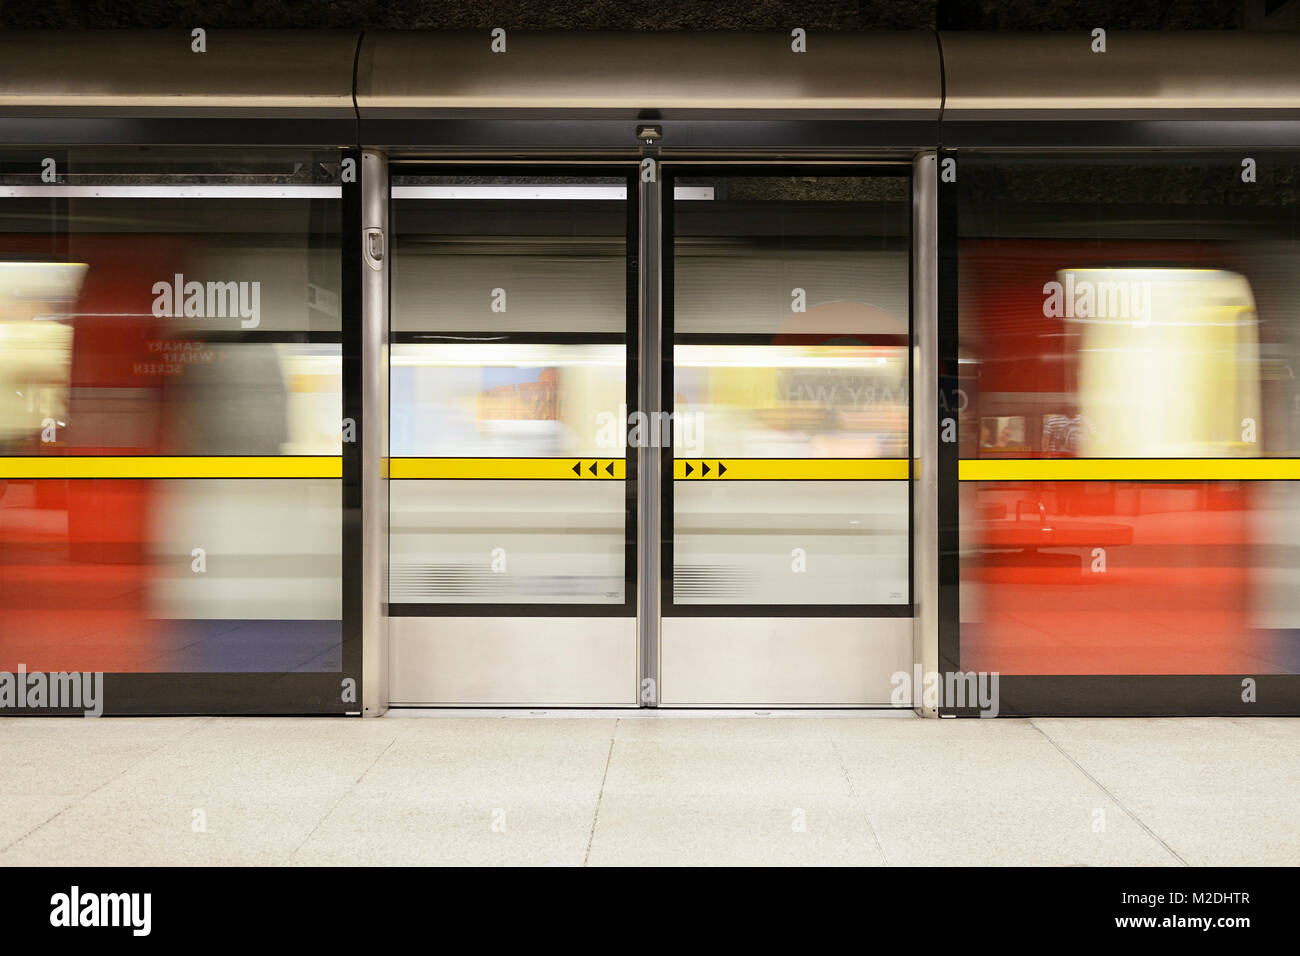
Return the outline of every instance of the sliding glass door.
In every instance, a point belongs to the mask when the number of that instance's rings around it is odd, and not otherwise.
[[[634,167],[536,167],[393,168],[390,391],[390,531],[391,699],[395,706],[903,706],[894,676],[911,672],[909,170],[893,166],[669,167],[646,189]],[[662,401],[648,409],[642,403],[639,339],[661,343]],[[654,451],[662,467],[641,490],[661,503],[659,523],[638,519],[638,469]],[[664,253],[638,246],[639,202],[662,229]],[[659,569],[638,569],[638,535],[662,558]],[[637,618],[656,572],[662,600]]]
[[[659,689],[663,705],[778,705],[847,706],[891,703],[894,674],[911,670],[909,435],[910,431],[909,184],[907,170],[888,167],[686,167],[674,167],[665,183],[664,396],[674,424],[674,443],[663,464],[663,575]]]
[[[557,171],[543,168],[393,176],[392,197],[395,252],[392,279],[390,533],[391,694],[394,705],[633,705],[637,686],[635,527],[635,463],[626,446],[626,419],[636,395],[635,276],[628,237],[637,220],[629,169]]]

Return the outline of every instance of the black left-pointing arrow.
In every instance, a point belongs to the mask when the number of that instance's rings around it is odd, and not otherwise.
[[[614,474],[614,464],[612,461],[607,464],[605,469],[606,473],[612,477]]]
[[[597,462],[593,461],[589,467],[588,470],[591,475],[596,475],[596,470]]]
[[[580,477],[581,473],[581,463],[579,460],[573,467],[572,471]]]

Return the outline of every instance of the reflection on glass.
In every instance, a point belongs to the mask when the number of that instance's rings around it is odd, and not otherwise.
[[[908,594],[908,482],[821,481],[695,482],[677,481],[674,488],[674,602],[685,605],[734,604],[903,604]]]
[[[390,601],[397,603],[460,603],[464,604],[569,603],[624,604],[626,590],[624,572],[626,493],[623,482],[406,480],[390,481]]]
[[[960,456],[967,459],[1114,458],[1115,481],[962,482],[961,666],[1020,674],[1201,674],[1297,672],[1300,627],[1294,595],[1300,580],[1300,556],[1291,545],[1300,485],[1257,481],[1123,481],[1123,459],[1300,458],[1300,246],[1295,217],[1295,157],[1275,156],[1264,190],[1240,189],[1234,157],[1095,155],[1045,161],[1023,156],[972,156],[959,187]]]
[[[808,333],[826,335],[907,334],[909,313],[908,184],[906,177],[810,175],[795,177],[736,176],[679,178],[679,186],[708,188],[709,200],[676,200],[673,205],[673,323],[676,334],[707,335]]]
[[[391,350],[391,449],[393,456],[460,457],[509,457],[622,456],[624,435],[613,424],[621,414],[626,432],[626,351],[623,345],[570,345],[487,343],[395,344]]]
[[[247,214],[287,229],[295,223],[304,236],[251,235],[238,242],[189,233],[182,238],[142,231],[157,219],[159,228],[174,227],[175,202],[187,207],[187,227],[225,228],[231,201],[113,199],[98,216],[91,201],[79,201],[72,226],[94,224],[96,232],[66,236],[71,262],[27,259],[38,250],[48,254],[48,239],[40,233],[0,235],[0,274],[0,450],[7,454],[211,455],[339,454],[341,446],[341,346],[294,341],[306,332],[339,329],[337,246],[326,270],[321,267],[329,251],[310,247],[306,233],[312,200],[299,203],[297,221],[285,222],[286,203],[269,212],[246,200]],[[158,289],[181,290],[180,300],[155,309]],[[125,230],[122,235],[102,235],[113,228]],[[22,207],[32,200],[4,200]]]
[[[175,454],[278,455],[336,455],[341,453],[341,353],[339,345],[241,342],[216,344],[170,340],[164,345],[183,360],[180,372],[167,380],[160,393],[164,409],[166,449]]]
[[[241,672],[338,671],[341,667],[341,485],[334,479],[219,480],[79,480],[0,480],[0,670],[101,670],[107,672]],[[195,543],[202,543],[204,571],[195,573]]]
[[[742,244],[734,240],[680,238],[676,241],[674,327],[679,334],[771,334],[813,333],[825,335],[906,334],[909,309],[907,250],[770,248],[761,237]],[[803,289],[805,311],[792,311],[793,289]],[[896,240],[885,239],[863,240],[878,245]]]
[[[393,205],[392,328],[395,332],[625,332],[627,327],[627,179],[616,178],[420,176],[395,178]]]
[[[197,480],[158,482],[150,548],[151,558],[159,573],[152,583],[152,599],[159,617],[337,621],[341,616],[341,594],[337,585],[341,569],[341,484],[328,478],[225,481]],[[194,541],[204,541],[207,570],[201,575],[193,574],[191,549]]]
[[[1016,674],[1153,674],[1294,673],[1300,670],[1300,553],[1292,537],[1300,527],[1300,497],[1290,483],[1165,483],[1107,482],[965,482],[962,488],[962,668]]]
[[[394,186],[393,343],[390,348],[390,453],[396,458],[624,458],[629,431],[627,343],[609,341],[628,329],[628,290],[626,178],[400,176]],[[390,600],[397,604],[467,605],[467,613],[508,613],[507,605],[626,604],[628,486],[625,482],[502,478],[490,465],[479,479],[424,478],[390,481]]]
[[[672,601],[678,605],[898,605],[908,601],[908,482],[825,479],[825,459],[895,459],[908,457],[909,413],[908,187],[903,176],[808,176],[690,178],[681,182],[710,190],[708,201],[676,201],[673,208],[673,373],[674,457],[719,460],[712,474],[722,476],[726,458],[793,460],[788,479],[765,480],[707,479],[703,461],[672,486]]]
[[[0,455],[43,459],[66,456],[337,456],[341,450],[341,417],[340,289],[338,188],[312,184],[319,171],[310,154],[269,156],[264,163],[202,154],[180,156],[165,175],[120,156],[90,158],[83,152],[69,157],[69,182],[104,186],[102,196],[6,197],[0,241]],[[221,480],[171,478],[166,458],[154,479],[0,477],[0,668],[133,672],[338,671],[341,667],[342,484],[338,479],[256,478]],[[244,169],[222,198],[204,198],[193,184],[212,185],[230,165]],[[10,171],[6,183],[33,185]],[[38,168],[29,160],[9,168]]]
[[[908,435],[907,349],[887,346],[815,346],[677,345],[674,351],[675,413],[688,424],[677,455],[791,458],[878,458],[906,456]]]
[[[594,248],[521,239],[511,241],[507,248],[474,246],[469,244],[428,243],[399,245],[393,268],[393,330],[398,331],[549,331],[561,328],[569,331],[622,332],[626,329],[625,254],[623,241],[610,241]],[[500,308],[501,299],[492,295],[494,289],[506,290],[505,311]]]

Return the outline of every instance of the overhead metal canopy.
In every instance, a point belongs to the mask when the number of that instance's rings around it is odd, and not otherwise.
[[[812,33],[805,53],[794,52],[790,33],[507,33],[505,53],[493,53],[488,31],[443,33],[367,33],[363,39],[357,74],[357,101],[362,119],[396,109],[444,115],[465,110],[503,110],[518,116],[537,109],[610,109],[635,117],[643,110],[658,110],[665,118],[683,110],[834,111],[912,119],[937,119],[941,96],[938,51],[933,35],[921,32],[890,34]]]
[[[204,38],[205,52],[194,52],[191,31],[162,30],[154,31],[10,31],[0,32],[0,141],[11,143],[223,142],[228,143],[355,143],[355,112],[351,93],[358,32],[241,31],[208,30]]]
[[[790,33],[541,33],[506,31],[503,52],[494,52],[493,32],[393,32],[207,31],[204,53],[194,52],[190,31],[0,32],[0,144],[364,144],[412,155],[431,152],[626,151],[637,149],[636,125],[662,121],[664,153],[759,148],[788,155],[817,152],[905,151],[943,146],[1300,145],[1300,36],[1286,32],[1108,32],[1105,52],[1094,52],[1090,33],[808,33],[805,52],[795,52]]]
[[[933,133],[941,105],[941,76],[936,38],[929,33],[865,34],[812,32],[806,39],[807,52],[795,52],[789,33],[506,33],[505,52],[493,52],[493,37],[486,31],[445,33],[366,33],[358,60],[356,99],[364,137],[382,145],[419,144],[461,146],[559,146],[565,137],[579,145],[633,147],[635,120],[667,120],[664,149],[737,145],[758,138],[773,146],[867,145],[871,137],[860,124],[865,118],[892,125],[897,145],[913,145]],[[415,119],[437,121],[415,126]]]
[[[1074,34],[941,32],[945,78],[945,118],[963,118],[959,114],[977,113],[984,118],[1093,118],[1112,115],[1130,119],[1169,117],[1171,113],[1204,117],[1213,111],[1250,109],[1279,119],[1300,117],[1300,34],[1275,32],[1108,32],[1105,52],[1092,52],[1093,38],[1083,31]]]
[[[1218,145],[1252,141],[1259,145],[1300,145],[1300,34],[1280,32],[1106,32],[1104,52],[1094,52],[1095,39],[1088,31],[1071,34],[940,32],[945,83],[943,135],[945,145]]]

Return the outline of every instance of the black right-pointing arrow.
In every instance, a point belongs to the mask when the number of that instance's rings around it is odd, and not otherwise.
[[[707,463],[702,463],[702,474],[707,477],[710,471],[710,468]]]
[[[718,478],[725,474],[726,470],[727,470],[725,466],[722,462],[718,462]]]
[[[693,473],[694,469],[692,465],[688,461],[685,464],[685,476],[688,477]]]

